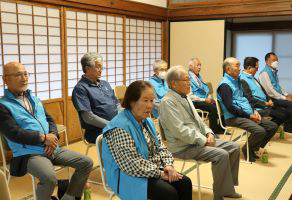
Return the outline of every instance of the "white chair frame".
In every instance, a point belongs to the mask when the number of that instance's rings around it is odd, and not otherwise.
[[[246,159],[245,163],[252,163],[249,160],[249,147],[248,138],[250,133],[247,131],[243,129],[237,127],[229,126],[224,126],[223,123],[222,116],[221,118],[222,112],[220,103],[218,99],[215,99],[216,103],[216,106],[218,114],[219,122],[221,127],[225,130],[223,136],[225,140],[226,135],[227,137],[226,133],[230,131],[231,135],[230,133],[229,141],[231,141],[235,132],[235,131],[239,131],[243,132],[241,133],[239,142],[241,142],[244,135],[246,136],[246,141],[247,161]]]
[[[103,136],[101,135],[99,135],[96,140],[96,147],[98,158],[98,162],[100,167],[100,171],[102,179],[102,183],[105,191],[109,194],[109,200],[113,200],[112,199],[115,195],[115,194],[108,185],[107,183],[106,176],[106,172],[104,168],[102,157],[102,142]]]

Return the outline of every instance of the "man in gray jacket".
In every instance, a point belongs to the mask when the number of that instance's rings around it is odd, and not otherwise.
[[[209,162],[212,162],[213,186],[214,200],[221,200],[225,197],[234,198],[242,198],[241,194],[236,193],[234,186],[238,184],[238,176],[240,152],[240,148],[237,143],[224,141],[215,139],[212,131],[201,119],[188,95],[190,92],[190,84],[188,74],[183,66],[177,66],[170,68],[167,74],[167,82],[170,89],[162,101],[159,109],[160,121],[168,143],[168,148],[173,154],[173,156],[183,159],[192,159]]]

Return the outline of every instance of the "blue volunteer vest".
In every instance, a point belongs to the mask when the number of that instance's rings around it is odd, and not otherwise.
[[[167,81],[165,80],[160,79],[158,76],[154,75],[152,75],[149,81],[153,87],[155,91],[156,99],[159,102],[161,102],[162,98],[165,96],[168,91],[169,87],[168,89]],[[159,116],[158,110],[154,108],[153,107],[152,113],[155,118],[158,118]]]
[[[271,69],[271,66],[270,68],[267,64],[264,69],[260,72],[260,74],[264,72],[268,72],[266,73],[268,74],[272,84],[273,88],[279,93],[283,95],[280,84],[279,85],[279,80],[277,75],[276,72]]]
[[[147,200],[147,189],[148,179],[145,177],[140,177],[130,176],[126,173],[120,170],[117,164],[113,158],[104,137],[102,145],[102,157],[104,165],[106,171],[106,175],[107,181],[113,192],[119,196],[123,200]],[[144,159],[148,160],[148,146],[141,127],[136,120],[132,114],[129,110],[125,109],[112,119],[109,123],[103,130],[103,134],[104,136],[112,129],[117,128],[121,128],[125,130],[132,138],[134,140],[137,152],[142,155]],[[150,132],[155,139],[156,143],[158,142],[154,125],[151,119],[147,118],[142,122],[148,127]]]
[[[245,80],[247,83],[248,84],[253,96],[257,99],[261,101],[266,102],[267,100],[267,98],[261,87],[258,85],[253,75],[248,74],[244,73],[241,73],[240,75],[240,79]]]
[[[189,73],[189,79],[191,80],[191,84],[192,94],[193,94],[201,98],[207,98],[209,93],[209,89],[207,84],[202,81],[202,78],[200,74],[197,76],[202,83],[202,84],[200,87],[198,84],[195,80],[195,77],[192,77],[197,75],[191,73],[190,71]]]
[[[253,112],[253,110],[247,99],[243,96],[243,91],[241,87],[240,80],[239,78],[236,80],[232,77],[226,73],[225,72],[223,79],[220,83],[218,87],[219,88],[222,84],[226,84],[231,88],[232,92],[232,100],[233,106],[237,107],[237,108],[241,109],[247,113],[250,114],[254,113]],[[220,103],[225,120],[226,119],[238,117],[228,111],[223,102],[221,97],[218,92],[217,95],[217,97]]]
[[[46,119],[44,108],[40,100],[36,97],[31,95],[31,91],[27,90],[28,97],[32,105],[34,115],[33,115],[25,109],[17,98],[7,89],[4,91],[4,96],[0,99],[0,103],[9,111],[19,127],[27,130],[38,131],[42,134],[49,134],[49,125]],[[44,154],[44,148],[42,144],[37,145],[33,145],[21,144],[14,142],[6,138],[9,146],[13,152],[13,157],[16,157],[29,154]]]

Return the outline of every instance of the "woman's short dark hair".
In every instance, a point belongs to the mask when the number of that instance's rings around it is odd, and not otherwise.
[[[124,99],[122,103],[122,107],[126,108],[127,109],[131,110],[131,105],[130,107],[131,102],[136,102],[140,99],[142,92],[143,91],[147,88],[149,88],[153,89],[152,85],[149,82],[141,80],[140,80],[132,82],[129,86],[128,86],[125,94]]]

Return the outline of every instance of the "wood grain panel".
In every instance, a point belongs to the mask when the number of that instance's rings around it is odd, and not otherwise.
[[[131,2],[119,0],[61,0],[63,1],[57,0],[29,0],[32,2],[50,4],[64,6],[74,8],[86,9],[91,10],[110,13],[120,14],[130,16],[140,17],[142,18],[153,19],[166,20],[167,18],[167,10],[168,9],[155,6],[139,3],[135,2]]]
[[[197,4],[189,5],[186,7],[177,7],[169,9],[168,16],[170,20],[187,20],[205,18],[224,18],[233,17],[264,16],[287,15],[292,14],[292,8],[291,1],[281,0],[279,1],[236,1],[238,2],[230,1],[226,1],[226,3],[201,4]]]
[[[67,109],[68,113],[67,118],[67,128],[69,144],[71,142],[73,142],[81,139],[81,131],[80,124],[77,112],[76,111],[71,100],[72,99],[68,99],[67,104]]]

